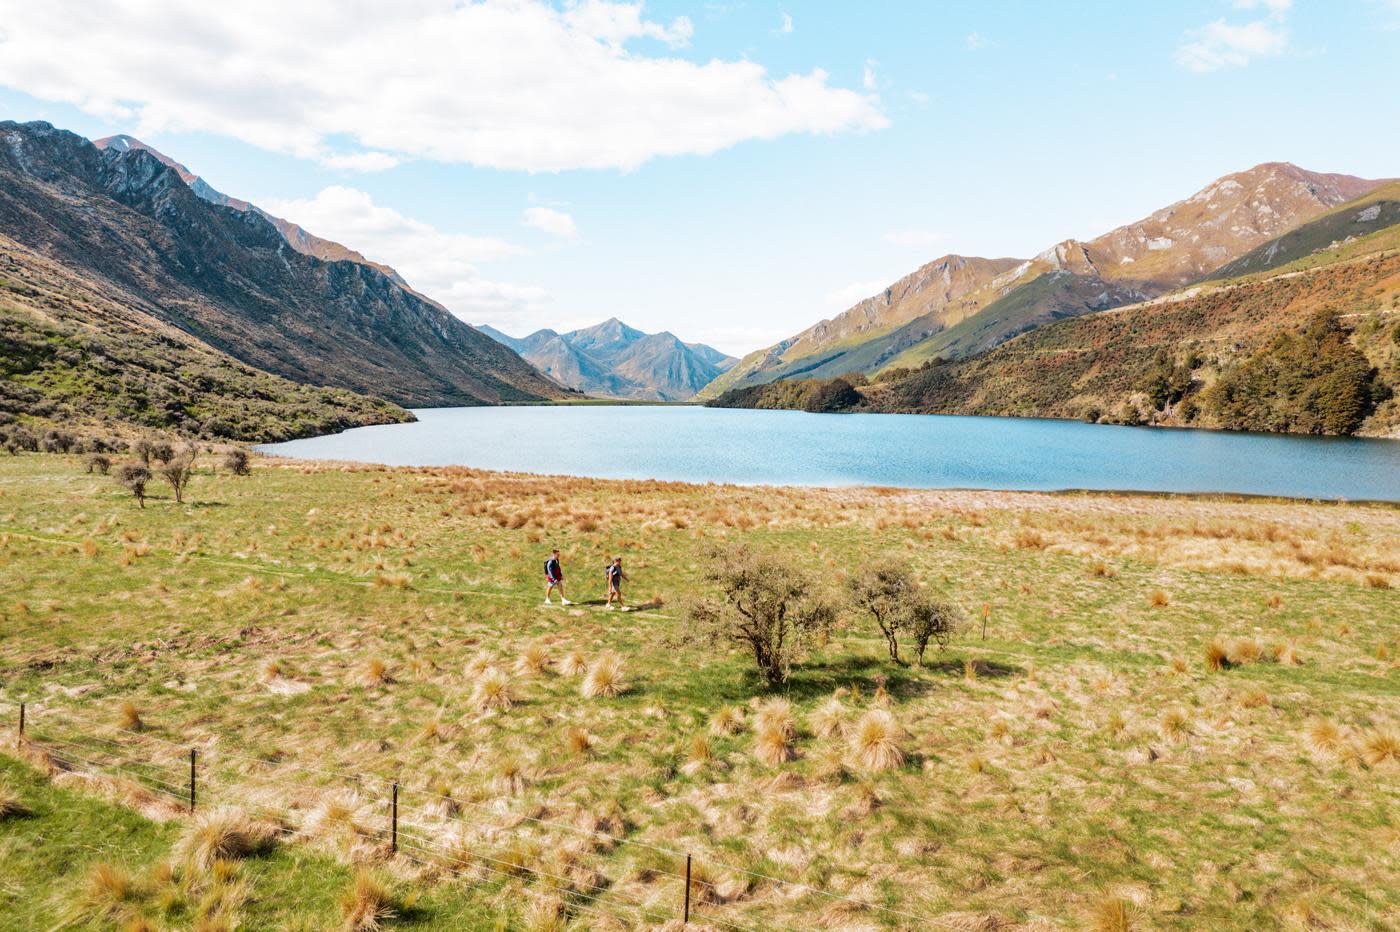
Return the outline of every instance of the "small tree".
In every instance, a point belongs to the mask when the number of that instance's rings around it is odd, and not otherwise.
[[[149,455],[150,459],[158,463],[165,463],[169,462],[175,458],[177,453],[174,447],[171,443],[164,441],[157,441],[149,444]]]
[[[152,456],[152,445],[151,441],[145,438],[139,438],[132,442],[130,449],[133,455],[140,460],[142,465],[149,466]]]
[[[101,453],[92,453],[87,456],[86,461],[86,470],[89,474],[97,472],[103,475],[108,475],[111,464],[110,458]]]
[[[128,463],[121,466],[116,475],[117,481],[130,490],[137,499],[140,507],[144,508],[144,500],[146,496],[146,487],[152,476],[150,470],[145,466],[138,463]]]
[[[172,451],[168,457],[160,458],[158,470],[162,478],[171,486],[177,503],[183,503],[183,493],[193,475],[194,466],[197,456],[197,449],[191,445],[183,448],[177,452]]]
[[[901,630],[908,623],[911,604],[918,596],[917,584],[907,568],[892,561],[883,561],[868,567],[848,579],[848,590],[856,607],[872,616],[885,640],[890,658],[900,663],[898,639]]]
[[[965,625],[965,618],[961,610],[951,603],[927,597],[919,592],[908,607],[906,626],[913,644],[918,664],[922,667],[929,642],[936,642],[940,650],[945,649],[951,639]]]
[[[235,448],[228,451],[224,456],[223,465],[233,476],[246,476],[251,473],[249,452],[241,448]]]
[[[771,556],[755,554],[743,545],[715,548],[709,553],[704,578],[719,589],[718,599],[704,599],[692,605],[688,612],[691,625],[683,636],[686,641],[708,645],[727,643],[743,647],[751,652],[760,674],[771,687],[786,682],[799,657],[827,632],[836,618],[832,606],[815,593],[812,583],[784,561]]]

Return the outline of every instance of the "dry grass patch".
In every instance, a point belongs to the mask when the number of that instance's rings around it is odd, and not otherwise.
[[[710,716],[708,726],[710,733],[720,737],[731,736],[741,731],[744,725],[744,717],[743,708],[736,706],[723,706]]]
[[[503,671],[494,667],[487,667],[475,681],[470,703],[479,711],[505,711],[511,709],[514,703],[509,676]]]
[[[365,869],[358,870],[349,886],[340,897],[340,906],[346,929],[352,932],[374,932],[397,915],[396,903],[387,886]]]
[[[179,859],[201,871],[209,871],[217,861],[230,861],[257,855],[271,849],[277,831],[271,826],[254,820],[243,810],[231,807],[221,807],[198,815],[177,840],[174,850]]]

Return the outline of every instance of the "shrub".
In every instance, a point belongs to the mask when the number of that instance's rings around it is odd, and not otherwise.
[[[150,470],[145,466],[134,463],[128,463],[121,466],[118,470],[116,476],[117,481],[129,490],[137,499],[140,507],[144,508],[147,486],[152,477]]]
[[[815,594],[813,583],[788,563],[771,556],[755,554],[746,547],[741,545],[711,549],[703,578],[719,590],[718,600],[704,599],[692,604],[687,612],[690,622],[682,636],[688,642],[709,646],[731,644],[749,649],[760,674],[771,687],[787,682],[792,669],[804,651],[816,645],[820,637],[828,633],[835,618],[832,606]]]
[[[911,572],[903,565],[887,560],[869,566],[849,579],[848,588],[852,601],[858,609],[867,613],[872,617],[885,640],[890,658],[900,663],[898,637],[907,617],[909,605],[918,596],[916,583]]]
[[[247,451],[241,448],[234,448],[225,454],[223,460],[224,468],[234,476],[248,476],[251,472],[250,457]]]
[[[77,442],[77,438],[69,432],[56,429],[50,429],[44,435],[42,442],[42,448],[44,452],[65,454],[71,451]]]
[[[183,503],[183,494],[193,474],[197,453],[197,449],[191,444],[177,452],[171,451],[168,456],[159,457],[158,471],[163,479],[171,486],[177,503]]]
[[[105,455],[98,453],[93,453],[88,456],[85,461],[86,469],[87,473],[91,474],[95,472],[104,475],[108,475],[111,465],[111,459]]]

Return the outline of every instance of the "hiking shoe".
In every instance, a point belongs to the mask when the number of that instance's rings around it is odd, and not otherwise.
[[[565,598],[564,600],[563,598],[561,604],[565,606],[573,605],[573,602]]]

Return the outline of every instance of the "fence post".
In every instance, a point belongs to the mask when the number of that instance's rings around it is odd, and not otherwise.
[[[989,603],[984,603],[983,609],[982,627],[981,636],[982,640],[986,640],[986,631],[990,609]]]
[[[394,781],[392,785],[391,820],[391,852],[397,852],[397,837],[398,803],[399,785],[398,781]]]
[[[25,736],[26,714],[26,704],[22,701],[19,705],[19,711],[18,734],[16,745],[17,749],[22,748]]]
[[[197,755],[196,749],[191,747],[189,757],[190,764],[189,785],[189,802],[190,812],[193,813],[196,807],[196,777]]]
[[[692,856],[687,853],[686,862],[685,890],[684,901],[683,924],[688,924],[690,911],[691,887],[691,868]]]

